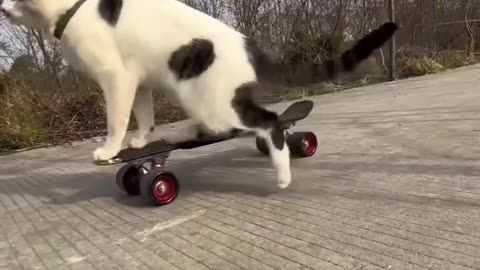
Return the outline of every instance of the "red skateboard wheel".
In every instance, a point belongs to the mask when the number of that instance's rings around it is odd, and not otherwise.
[[[170,203],[175,200],[178,194],[179,186],[178,180],[172,173],[164,171],[156,170],[151,170],[141,178],[140,189],[141,196],[148,202],[154,205],[159,206],[165,205]]]
[[[117,172],[116,177],[116,183],[119,188],[123,191],[130,195],[140,195],[140,186],[141,168],[135,165],[125,165]]]

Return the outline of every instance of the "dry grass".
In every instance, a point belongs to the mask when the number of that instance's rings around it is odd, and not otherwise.
[[[105,105],[101,93],[97,88],[87,87],[79,90],[62,93],[56,93],[40,85],[30,84],[11,74],[1,78],[0,99],[0,151],[7,151],[31,147],[43,144],[59,144],[104,135],[106,126]],[[180,110],[170,105],[164,97],[157,95],[154,98],[157,124],[175,121],[185,118]],[[136,124],[133,117],[129,129],[134,129]]]
[[[0,152],[33,147],[45,144],[60,144],[105,135],[106,131],[105,106],[101,92],[95,84],[83,78],[64,76],[62,80],[62,90],[58,91],[58,85],[50,75],[38,72],[25,71],[25,69],[18,69],[0,77]],[[386,77],[382,66],[376,61],[369,61],[363,74],[354,76],[353,80],[342,81],[338,84],[322,84],[306,89],[297,89],[272,93],[256,93],[260,103],[272,103],[342,90],[357,86],[385,81]],[[463,52],[449,52],[435,55],[416,52],[417,54],[399,53],[398,64],[399,77],[419,76],[465,65],[472,63],[464,60]],[[180,109],[172,106],[166,98],[156,93],[154,99],[156,120],[157,124],[177,121],[186,118]],[[128,129],[134,129],[136,125],[133,116]]]

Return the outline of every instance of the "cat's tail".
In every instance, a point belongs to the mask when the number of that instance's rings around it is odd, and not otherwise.
[[[272,60],[262,51],[258,47],[253,40],[246,40],[247,47],[259,81],[267,81],[274,84],[280,84],[288,86],[303,86],[318,83],[324,81],[333,79],[341,73],[350,72],[354,70],[360,63],[369,57],[377,49],[384,45],[394,35],[398,28],[395,23],[387,22],[377,29],[371,32],[355,43],[353,47],[343,53],[339,58],[328,60],[322,63],[307,63],[291,64],[279,63]]]

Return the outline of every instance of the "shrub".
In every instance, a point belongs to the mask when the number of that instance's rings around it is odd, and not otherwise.
[[[414,76],[420,76],[428,74],[433,74],[445,70],[445,67],[439,63],[433,58],[425,56],[424,57],[407,59],[404,65],[400,70],[401,75],[405,77]]]
[[[42,144],[51,144],[66,143],[106,134],[106,116],[103,96],[97,87],[87,87],[85,83],[81,85],[81,89],[67,89],[61,93],[51,90],[48,85],[37,82],[26,82],[22,77],[11,74],[0,78],[0,151],[4,151],[25,148]],[[156,120],[157,124],[179,120],[185,117],[179,109],[174,107],[161,94],[155,93],[154,98]],[[128,129],[134,129],[136,125],[133,115]]]

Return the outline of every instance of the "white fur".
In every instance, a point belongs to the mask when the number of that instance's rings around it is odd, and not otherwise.
[[[290,160],[290,154],[289,149],[287,144],[285,143],[282,150],[277,149],[273,144],[273,142],[269,132],[267,132],[264,130],[257,130],[257,135],[265,140],[269,149],[273,165],[277,171],[277,183],[280,188],[284,188],[288,187],[291,181]]]
[[[108,135],[105,144],[93,152],[94,159],[106,160],[113,157],[121,150],[130,114],[132,109],[139,125],[139,130],[129,144],[133,147],[141,147],[148,143],[149,130],[153,123],[153,115],[151,89],[163,89],[173,92],[181,106],[194,121],[214,133],[227,131],[233,128],[248,130],[242,123],[231,105],[235,89],[245,83],[256,81],[256,75],[244,47],[243,35],[227,25],[176,0],[124,0],[120,18],[116,26],[112,27],[99,16],[98,7],[99,0],[87,0],[69,22],[62,37],[63,52],[70,64],[85,72],[98,82],[104,92],[107,108]],[[184,81],[178,81],[167,65],[171,53],[179,47],[188,43],[195,38],[205,38],[214,43],[216,58],[212,65],[199,77]],[[31,0],[17,1],[12,5],[5,3],[11,0],[6,0],[3,5],[12,20],[29,27],[40,28],[52,33],[59,16],[74,4],[74,0]],[[289,154],[287,145],[280,151],[274,147],[270,135],[264,130],[255,130],[268,141],[273,164],[277,171],[279,187],[286,188],[291,182]]]

